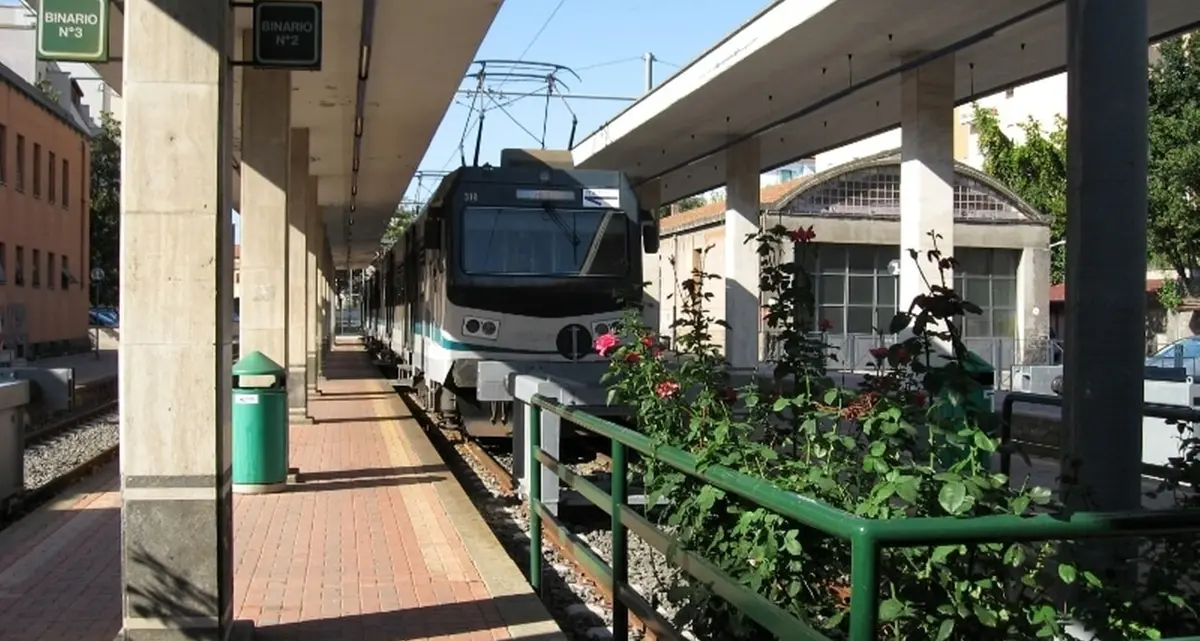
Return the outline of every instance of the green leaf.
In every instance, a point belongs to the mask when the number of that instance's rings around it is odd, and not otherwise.
[[[955,619],[944,619],[940,625],[934,641],[945,641],[950,638],[950,636],[953,632],[955,625]]]
[[[802,546],[797,539],[799,533],[798,530],[790,530],[785,534],[784,541],[784,546],[787,552],[796,555],[802,554]]]
[[[1102,583],[1100,579],[1093,573],[1089,571],[1084,571],[1083,574],[1084,579],[1090,586],[1098,588],[1102,587]]]
[[[1058,566],[1058,574],[1063,583],[1070,584],[1074,583],[1077,577],[1077,572],[1075,567],[1071,565],[1063,563]]]
[[[966,503],[967,493],[966,486],[961,482],[955,481],[944,484],[938,495],[939,504],[948,513],[952,515],[957,515],[963,510]]]
[[[998,622],[997,617],[995,612],[987,608],[981,604],[976,604],[973,609],[973,611],[979,622],[985,626],[993,628],[997,627]]]
[[[904,500],[910,503],[915,503],[919,497],[919,479],[915,477],[901,477],[895,481],[896,493]]]
[[[779,412],[791,405],[791,399],[783,397],[776,399],[773,405],[772,410],[774,412]]]
[[[1048,504],[1052,497],[1052,493],[1050,489],[1045,487],[1037,486],[1029,489],[1029,497],[1036,505],[1043,505]]]
[[[1019,496],[1013,500],[1011,504],[1012,512],[1017,515],[1023,515],[1028,509],[1030,501],[1028,497],[1023,496]]]
[[[879,619],[883,622],[887,622],[895,620],[901,616],[905,610],[905,604],[894,598],[890,598],[879,605]]]
[[[911,315],[905,312],[901,312],[894,315],[889,324],[889,334],[896,334],[905,329],[910,325],[912,319]]]
[[[988,452],[993,452],[996,448],[996,443],[982,431],[976,431],[974,435],[974,443],[976,448]]]
[[[946,545],[935,547],[930,559],[935,563],[942,563],[951,555],[957,551],[959,547],[958,545]]]

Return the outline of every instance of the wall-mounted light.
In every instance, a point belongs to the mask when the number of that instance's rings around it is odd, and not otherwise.
[[[355,123],[355,137],[361,137],[363,132],[363,120],[361,116],[356,118]]]
[[[359,78],[363,80],[367,79],[368,75],[370,55],[370,49],[368,45],[362,45],[360,53],[360,63]]]
[[[359,171],[360,162],[358,156],[353,159],[352,167],[352,171],[356,172]]]

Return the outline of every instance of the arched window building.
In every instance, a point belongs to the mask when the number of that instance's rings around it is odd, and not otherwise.
[[[789,228],[814,226],[817,236],[814,252],[808,252],[807,267],[815,275],[818,319],[828,320],[847,368],[867,362],[867,348],[879,343],[878,330],[885,329],[896,310],[897,282],[892,261],[911,260],[900,252],[900,152],[890,151],[767,188],[761,194],[763,225],[783,224]],[[1048,348],[1049,220],[994,179],[964,164],[956,163],[954,193],[955,225],[953,254],[961,267],[953,274],[955,289],[984,312],[962,320],[967,344],[998,367],[1041,361]],[[668,288],[699,266],[709,273],[721,273],[724,259],[724,202],[716,202],[663,219],[659,272],[662,330],[666,332],[676,313]],[[713,287],[712,308],[719,318],[724,313],[724,291]],[[764,354],[770,347],[769,337],[763,337]]]

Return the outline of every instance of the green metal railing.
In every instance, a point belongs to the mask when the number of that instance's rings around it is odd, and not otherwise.
[[[1200,531],[1200,509],[1118,514],[1076,513],[1066,517],[1050,515],[1031,516],[1001,515],[970,518],[932,517],[875,521],[847,513],[822,502],[782,490],[768,482],[715,464],[699,470],[695,457],[676,447],[653,445],[648,437],[619,425],[573,409],[541,395],[533,395],[529,423],[530,581],[535,590],[542,590],[542,525],[567,545],[585,568],[604,578],[613,597],[613,631],[615,641],[627,641],[631,609],[657,636],[675,637],[670,625],[628,584],[627,535],[631,531],[677,566],[776,636],[787,641],[830,641],[827,636],[737,581],[700,556],[672,546],[670,537],[627,505],[627,453],[630,449],[807,527],[851,543],[849,635],[851,641],[872,641],[877,639],[879,603],[878,585],[880,556],[883,549],[979,543],[1012,543],[1057,540],[1078,540],[1178,534]],[[540,447],[543,409],[611,441],[612,483],[609,493],[569,469]],[[610,566],[576,537],[541,503],[542,465],[549,469],[566,485],[612,516],[612,562]],[[1198,641],[1199,636],[1159,641]]]

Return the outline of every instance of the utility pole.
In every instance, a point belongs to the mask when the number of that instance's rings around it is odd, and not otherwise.
[[[644,89],[645,93],[651,92],[654,86],[654,63],[656,59],[652,52],[646,52],[643,56],[643,60],[645,65],[644,80]]]

